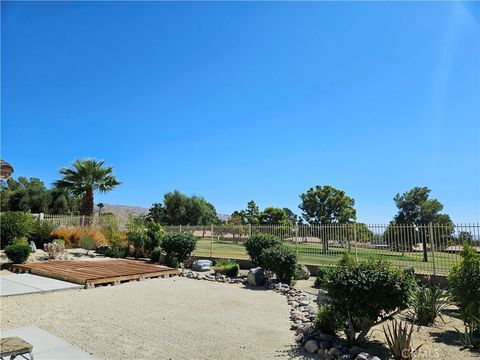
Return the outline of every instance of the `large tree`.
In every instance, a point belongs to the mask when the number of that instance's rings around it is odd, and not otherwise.
[[[152,219],[156,222],[163,225],[207,225],[212,224],[218,221],[216,210],[212,204],[206,201],[203,197],[195,196],[196,195],[189,197],[176,190],[164,195],[163,203],[154,203],[150,209],[147,217]]]
[[[451,220],[448,214],[440,214],[444,206],[436,199],[430,199],[429,197],[431,190],[427,187],[415,187],[410,190],[405,192],[401,196],[399,193],[394,197],[394,201],[398,209],[398,213],[394,216],[394,222],[398,224],[426,224],[432,222],[439,224],[451,224]]]
[[[302,211],[302,216],[306,222],[312,225],[321,224],[348,223],[356,219],[356,211],[354,207],[355,202],[354,199],[347,196],[344,191],[340,190],[328,185],[324,186],[317,185],[315,188],[311,188],[306,192],[300,195],[302,203],[298,206]]]
[[[398,209],[398,211],[393,220],[384,233],[384,238],[398,250],[402,252],[409,249],[417,243],[422,243],[423,257],[424,262],[428,262],[428,246],[435,246],[438,251],[440,244],[446,243],[454,229],[454,226],[449,215],[440,213],[443,209],[443,205],[436,199],[430,199],[429,197],[431,190],[427,187],[415,187],[401,194],[398,193],[393,199]],[[430,223],[434,223],[431,227],[426,225]]]
[[[259,216],[260,220],[260,224],[265,225],[286,225],[287,223],[287,215],[284,209],[280,208],[271,207],[267,207]]]
[[[88,216],[93,215],[94,209],[94,192],[98,191],[103,193],[111,191],[116,187],[121,184],[114,175],[112,166],[104,166],[104,160],[87,159],[81,160],[77,159],[72,164],[72,168],[63,167],[59,172],[63,176],[53,184],[60,189],[65,189],[75,196],[81,196],[82,200],[81,207],[81,214]]]

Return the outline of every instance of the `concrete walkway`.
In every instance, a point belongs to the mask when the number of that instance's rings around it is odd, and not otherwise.
[[[96,359],[90,355],[90,354],[71,344],[35,326],[29,326],[7,330],[0,330],[0,334],[2,338],[7,337],[17,336],[33,345],[33,355],[35,360],[78,359]]]
[[[83,286],[76,284],[31,274],[13,274],[11,275],[4,275],[0,276],[0,296],[7,296],[43,292],[70,289],[83,288]]]

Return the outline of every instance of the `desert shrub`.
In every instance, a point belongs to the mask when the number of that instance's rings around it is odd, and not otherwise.
[[[404,309],[408,306],[412,290],[415,285],[415,280],[413,276],[391,266],[388,262],[380,261],[367,261],[354,266],[333,268],[331,275],[325,285],[329,298],[329,302],[339,314],[345,326],[345,332],[349,343],[362,342],[367,334],[371,327],[384,320],[397,310]]]
[[[217,262],[214,268],[214,272],[217,273],[223,274],[229,277],[237,277],[239,272],[240,268],[239,264],[233,261],[228,260],[225,260]]]
[[[275,274],[278,280],[285,283],[290,284],[294,277],[297,263],[297,259],[295,253],[288,248],[282,245],[277,245],[277,246],[265,249],[261,253],[260,257],[260,261],[263,266],[266,270],[270,271]]]
[[[125,248],[127,244],[126,241],[126,237],[124,233],[120,231],[119,224],[119,219],[115,216],[111,216],[105,215],[107,216],[102,216],[102,226],[101,230],[103,234],[106,239],[108,245],[112,247],[116,247],[120,246]]]
[[[124,247],[116,246],[112,246],[111,248],[106,251],[105,255],[106,257],[115,258],[125,258],[128,254],[128,250]]]
[[[314,323],[315,329],[320,330],[325,333],[332,335],[335,335],[337,331],[341,329],[342,327],[341,317],[332,305],[322,305],[318,308]]]
[[[94,239],[93,239],[87,235],[82,235],[79,241],[79,247],[86,250],[95,250],[97,247],[97,245]]]
[[[150,254],[150,260],[153,262],[159,262],[161,254],[161,250],[160,248],[156,248],[152,250]]]
[[[329,277],[332,271],[332,267],[318,267],[317,271],[317,275],[314,284],[315,287],[319,288],[323,288],[328,280]]]
[[[181,262],[187,259],[191,254],[194,250],[196,246],[196,240],[192,233],[184,232],[186,233],[166,233],[162,240],[161,247],[169,257],[174,257]]]
[[[156,223],[153,219],[148,219],[146,225],[146,233],[147,237],[146,237],[144,246],[146,254],[150,254],[155,248],[159,247],[164,234],[164,232],[160,224]]]
[[[180,263],[178,259],[172,256],[167,256],[166,258],[165,265],[168,267],[174,268],[178,268]]]
[[[28,238],[32,232],[35,225],[36,221],[31,214],[23,212],[4,212],[0,214],[0,228],[1,244],[0,242],[2,248],[12,243],[13,239],[17,238],[26,237]]]
[[[108,245],[108,241],[102,231],[99,229],[83,227],[71,227],[69,228],[57,228],[52,231],[50,235],[50,239],[60,239],[64,240],[66,248],[75,248],[79,247],[79,243],[82,236],[87,236],[94,240],[97,246],[104,245]]]
[[[43,248],[44,246],[44,251],[48,253],[50,259],[55,259],[59,255],[65,252],[65,244],[64,240],[60,239],[56,239],[49,243],[44,243]]]
[[[410,315],[411,319],[415,321],[418,325],[429,326],[434,325],[435,321],[438,317],[442,318],[441,313],[450,303],[450,297],[447,292],[434,285],[427,285],[417,286],[412,293],[412,303],[411,303],[413,311]]]
[[[245,247],[248,254],[253,263],[257,265],[262,266],[261,259],[261,254],[263,250],[274,247],[278,245],[281,245],[281,241],[279,237],[269,234],[265,234],[259,233],[251,236],[245,243]]]
[[[135,259],[136,259],[141,255],[143,254],[145,241],[147,240],[147,236],[145,231],[127,231],[127,235],[126,233],[128,244],[133,247]]]
[[[448,282],[450,286],[452,294],[460,309],[460,313],[465,325],[465,333],[459,331],[460,337],[465,346],[476,348],[480,348],[480,255],[471,247],[465,244],[461,253],[462,259],[460,263],[453,266],[448,275]]]
[[[51,238],[50,235],[56,226],[48,222],[44,221],[35,221],[33,225],[32,230],[29,236],[29,240],[34,241],[37,248],[43,248],[43,244],[49,242]]]
[[[30,246],[27,244],[10,244],[12,245],[7,245],[5,248],[5,253],[9,260],[16,264],[24,263],[28,260],[30,252]]]

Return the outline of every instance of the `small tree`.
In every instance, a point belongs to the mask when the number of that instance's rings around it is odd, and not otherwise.
[[[166,253],[168,257],[172,257],[178,259],[178,261],[182,262],[188,258],[194,250],[196,246],[196,239],[192,233],[184,232],[186,233],[166,233],[163,238],[160,246]]]
[[[295,275],[297,260],[296,256],[291,250],[286,247],[282,245],[278,245],[262,250],[260,257],[262,265],[265,269],[274,273],[279,281],[285,283],[290,284]]]
[[[413,275],[390,266],[389,262],[379,261],[368,261],[357,265],[334,268],[328,277],[325,287],[329,295],[329,301],[345,325],[345,333],[350,343],[363,342],[370,329],[391,316],[396,312],[406,308],[408,304],[410,294],[416,284]]]

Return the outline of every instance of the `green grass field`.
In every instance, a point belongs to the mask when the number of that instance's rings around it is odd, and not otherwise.
[[[393,264],[402,267],[412,266],[417,273],[433,274],[435,264],[435,274],[447,274],[452,265],[460,261],[460,255],[438,252],[428,252],[428,262],[423,262],[423,253],[419,252],[408,252],[402,253],[389,250],[369,249],[359,248],[355,251],[353,247],[349,251],[360,260],[372,259],[387,260]],[[322,244],[302,243],[297,244],[289,243],[284,244],[297,253],[298,258],[301,263],[311,265],[333,265],[337,263],[343,253],[348,251],[348,248],[330,246],[326,254],[323,253]],[[236,243],[226,240],[214,240],[212,243],[210,238],[202,238],[198,240],[196,249],[193,255],[200,256],[236,259],[248,259],[243,243]]]

